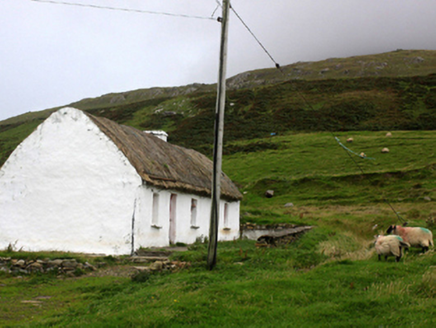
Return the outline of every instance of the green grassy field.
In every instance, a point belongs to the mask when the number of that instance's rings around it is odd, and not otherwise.
[[[190,262],[190,266],[178,272],[143,275],[134,280],[125,276],[108,275],[100,277],[85,275],[74,278],[58,278],[54,275],[32,275],[19,277],[0,272],[0,327],[217,327],[434,327],[436,323],[436,257],[433,249],[424,255],[417,249],[410,249],[398,264],[391,258],[379,262],[372,246],[373,235],[385,232],[389,224],[401,224],[391,206],[412,226],[424,226],[436,233],[436,166],[435,147],[436,131],[392,131],[392,137],[385,137],[386,132],[363,132],[334,133],[346,147],[357,153],[364,152],[371,160],[349,155],[336,141],[331,133],[282,134],[274,137],[231,142],[225,150],[223,169],[239,186],[244,195],[241,207],[241,221],[266,224],[289,223],[315,226],[294,243],[274,248],[257,248],[254,241],[240,240],[219,243],[217,267],[211,272],[206,269],[207,245],[201,243],[190,246],[188,251],[174,254],[171,259]],[[25,257],[36,255],[4,250],[0,256]],[[267,189],[275,190],[274,197],[268,199],[263,195]],[[126,267],[130,264],[110,262],[109,267]],[[60,254],[40,254],[41,257],[57,258]],[[78,257],[79,262],[101,260]],[[391,151],[385,155],[380,152],[386,146]],[[354,143],[345,143],[348,137],[353,137]]]

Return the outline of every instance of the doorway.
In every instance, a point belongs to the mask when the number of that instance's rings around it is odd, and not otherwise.
[[[177,214],[176,216],[177,206],[176,208],[177,200],[177,195],[175,194],[171,194],[170,200],[169,215],[169,240],[170,244],[174,244],[176,240],[176,220]]]

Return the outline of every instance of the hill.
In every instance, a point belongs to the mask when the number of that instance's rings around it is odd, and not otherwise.
[[[374,68],[373,73],[381,71],[378,76],[356,76],[350,65],[358,58],[342,59],[349,69],[349,74],[325,66],[329,61],[307,64],[312,74],[299,73],[298,79],[273,81],[265,71],[250,72],[228,91],[223,169],[238,185],[244,196],[241,206],[241,222],[275,226],[282,223],[315,226],[312,231],[287,244],[274,247],[256,247],[256,241],[241,240],[219,243],[217,267],[211,272],[206,269],[207,242],[188,246],[188,251],[173,253],[171,260],[184,265],[176,272],[142,273],[131,278],[115,274],[86,275],[78,270],[75,278],[38,274],[17,277],[0,269],[0,320],[9,326],[110,327],[257,326],[346,327],[404,326],[435,327],[436,278],[434,249],[422,255],[419,249],[413,248],[397,263],[391,258],[379,262],[372,243],[374,235],[385,233],[388,225],[408,222],[409,226],[422,226],[436,232],[436,157],[434,149],[436,113],[436,70],[419,66],[431,61],[423,52],[396,51],[379,57],[365,57],[365,63],[386,61],[380,58],[397,58],[397,66],[390,62],[382,70],[368,64],[358,66]],[[105,116],[122,123],[145,129],[167,129],[171,142],[195,148],[210,156],[215,96],[209,85],[189,89],[158,91],[147,99],[127,94],[113,94],[76,103],[96,115]],[[26,115],[0,125],[1,160],[44,119],[35,112],[32,118]],[[100,267],[99,274],[119,265],[129,266],[120,258],[62,254],[84,263],[88,261]],[[12,244],[9,250],[0,251],[0,257],[13,259],[60,258],[58,253],[29,254],[14,250]],[[381,77],[388,67],[413,67],[407,75]],[[274,197],[265,197],[265,190],[274,190]],[[405,65],[409,58],[419,58],[417,62]],[[353,153],[339,146],[334,136]],[[383,147],[389,148],[389,153],[380,152]],[[387,130],[392,130],[392,136],[386,137]],[[367,154],[365,159],[354,154]]]
[[[227,82],[227,89],[232,90],[244,88],[252,89],[261,86],[269,85],[291,80],[307,80],[344,79],[363,77],[388,77],[411,76],[421,76],[436,73],[436,50],[398,50],[391,52],[371,55],[357,56],[345,58],[331,58],[316,62],[299,62],[284,66],[279,70],[272,68],[262,69],[245,72],[229,78]],[[215,92],[216,84],[211,85],[195,83],[186,86],[163,88],[157,87],[124,92],[107,94],[94,98],[87,98],[61,107],[71,106],[84,110],[115,107],[122,105],[126,105],[153,99],[167,99],[192,94]],[[0,122],[0,125],[12,124],[34,119],[43,119],[60,106],[42,111],[26,113]]]
[[[311,63],[298,63],[283,67],[284,74],[275,69],[259,70],[238,75],[228,80],[227,104],[224,143],[267,136],[272,133],[284,133],[288,131],[299,131],[398,130],[436,129],[436,74],[436,51],[405,51],[401,50],[385,54],[335,59]],[[107,117],[115,121],[141,129],[163,129],[170,133],[169,141],[211,155],[216,92],[213,85],[195,84],[176,88],[156,88],[106,95],[96,98],[82,100],[68,105],[88,111],[94,115]],[[43,111],[25,114],[0,122],[0,165],[2,165],[14,148],[57,107]]]

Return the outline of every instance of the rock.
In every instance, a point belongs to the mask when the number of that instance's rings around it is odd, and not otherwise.
[[[410,62],[414,64],[416,64],[424,62],[424,59],[423,58],[418,56],[419,57],[414,57]]]
[[[283,206],[286,207],[292,207],[295,205],[292,203],[287,203]]]
[[[62,270],[68,272],[75,271],[78,266],[78,264],[76,260],[66,260],[62,262]]]
[[[431,201],[432,199],[428,196],[426,196],[422,198],[426,201]]]
[[[147,271],[147,272],[151,271],[151,268],[150,267],[142,266],[136,266],[133,268],[139,271]]]
[[[17,261],[15,265],[16,266],[20,266],[18,267],[24,268],[26,266],[26,262],[23,260],[21,259]]]
[[[126,97],[125,99],[124,95],[119,95],[112,97],[110,101],[110,104],[117,104],[122,103],[126,101]]]
[[[35,262],[30,264],[29,264],[26,269],[27,270],[31,272],[43,272],[44,270],[43,265],[41,263]]]
[[[174,116],[177,115],[177,112],[173,111],[164,111],[163,114],[163,116],[168,116],[166,117],[170,116]]]
[[[272,198],[274,195],[274,190],[268,190],[265,192],[265,196],[268,198]]]
[[[55,259],[57,260],[48,261],[48,264],[47,262],[48,267],[58,267],[62,265],[62,262],[65,260],[59,259]]]
[[[79,265],[78,264],[76,260],[64,260],[62,263],[62,267],[66,267],[75,268]]]
[[[389,149],[385,147],[386,148],[384,148],[380,151],[383,153],[389,153]]]
[[[11,273],[11,270],[6,267],[0,267],[0,271],[2,272]]]
[[[155,262],[150,265],[150,269],[153,271],[159,271],[163,269],[163,262],[161,261],[157,261]]]
[[[89,263],[87,262],[85,262],[85,268],[88,268],[92,270],[93,271],[97,271],[97,268]]]

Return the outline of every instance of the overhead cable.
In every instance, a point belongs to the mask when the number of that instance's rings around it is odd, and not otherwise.
[[[235,10],[232,4],[231,3],[230,7],[233,12],[240,21],[244,26],[257,42],[273,62],[274,63],[276,68],[280,69],[280,66],[275,60],[265,47],[256,36],[249,27],[244,21],[241,17]]]
[[[162,15],[176,17],[191,18],[195,19],[216,20],[212,17],[209,17],[192,15],[180,14],[164,12],[160,12],[144,10],[114,7],[94,5],[90,4],[85,4],[69,2],[62,1],[40,0],[29,0],[31,1],[45,3],[61,5],[77,6],[97,9],[101,9],[118,11],[131,12],[145,14],[149,14]]]

